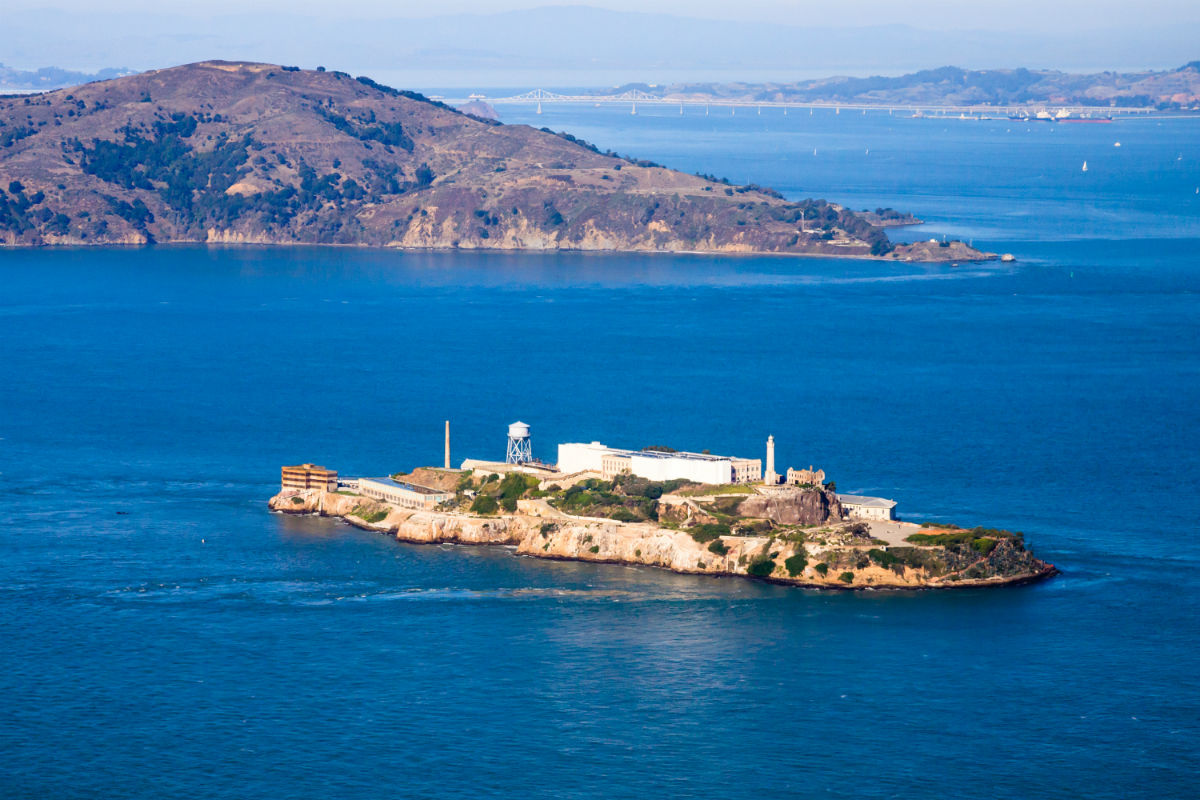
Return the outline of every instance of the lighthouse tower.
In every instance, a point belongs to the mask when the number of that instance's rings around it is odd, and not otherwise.
[[[767,442],[766,461],[766,469],[764,475],[764,483],[768,485],[775,485],[779,483],[779,476],[775,470],[775,445],[773,435],[769,435]]]

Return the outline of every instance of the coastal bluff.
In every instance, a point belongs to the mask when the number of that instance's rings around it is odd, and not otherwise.
[[[825,497],[822,490],[794,492],[756,502],[755,513],[780,515],[803,526],[786,535],[745,531],[739,535],[700,535],[721,512],[722,498],[664,495],[658,502],[664,524],[569,515],[542,499],[518,499],[515,513],[476,514],[455,510],[412,510],[353,494],[308,489],[282,491],[267,502],[271,510],[287,514],[314,514],[337,518],[357,527],[390,535],[404,542],[510,546],[523,556],[648,566],[689,574],[748,577],[805,587],[835,589],[914,589],[1009,585],[1034,581],[1057,573],[1052,565],[1034,558],[1016,538],[967,538],[967,547],[939,543],[936,537],[950,535],[909,523],[898,532],[928,538],[929,544],[891,546],[875,537],[865,523],[845,523],[829,513],[838,511],[836,496]],[[987,547],[970,546],[979,541],[988,541]]]
[[[205,61],[35,95],[0,97],[0,245],[27,246],[174,243],[376,246],[400,249],[673,252],[830,256],[907,261],[957,261],[995,258],[961,243],[943,249],[891,243],[882,228],[910,218],[898,212],[880,220],[823,199],[790,200],[770,188],[688,173],[598,148],[567,133],[497,122],[422,96],[342,72],[245,62]]]

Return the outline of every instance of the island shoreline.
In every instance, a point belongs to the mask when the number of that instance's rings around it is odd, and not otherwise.
[[[655,568],[678,574],[728,578],[744,578],[802,589],[849,591],[905,591],[983,588],[1031,585],[1061,574],[1055,565],[1033,558],[1034,571],[1013,575],[953,580],[922,579],[904,570],[903,578],[920,582],[877,582],[846,584],[833,580],[818,582],[798,577],[752,575],[734,568],[709,568],[710,557],[685,532],[639,523],[630,524],[561,514],[554,518],[556,535],[559,522],[574,527],[566,541],[554,542],[557,551],[549,553],[550,541],[542,552],[529,545],[546,539],[544,529],[539,540],[533,530],[548,520],[529,505],[517,513],[483,517],[459,512],[403,510],[385,503],[372,502],[387,514],[380,522],[368,522],[340,506],[352,503],[355,510],[364,498],[310,490],[302,492],[280,491],[267,502],[273,512],[290,515],[329,517],[361,530],[387,535],[409,544],[449,544],[467,546],[513,547],[517,555],[543,559]],[[610,536],[605,545],[616,549],[643,541],[671,539],[670,548],[644,552],[637,548],[621,557],[580,549],[602,531]],[[695,565],[697,551],[705,560],[697,567],[681,567],[682,558]],[[758,548],[762,541],[746,536],[747,551]],[[880,580],[886,580],[886,571],[875,571]],[[592,531],[580,539],[579,532]]]

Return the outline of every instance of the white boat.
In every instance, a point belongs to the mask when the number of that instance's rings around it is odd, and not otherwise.
[[[1083,163],[1081,172],[1087,172],[1088,170],[1088,166],[1086,160]]]

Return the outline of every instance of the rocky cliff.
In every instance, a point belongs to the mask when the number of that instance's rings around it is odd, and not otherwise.
[[[844,207],[821,200],[789,201],[770,189],[729,184],[604,152],[571,136],[471,116],[412,92],[400,91],[342,73],[260,64],[211,61],[24,97],[0,97],[0,243],[12,245],[109,244],[164,242],[375,245],[405,248],[674,251],[796,254],[943,260],[989,257],[975,250],[919,252],[906,245],[892,247],[882,229]]]
[[[338,517],[361,528],[386,533],[407,542],[515,545],[519,554],[535,557],[645,565],[679,572],[723,576],[748,576],[802,586],[845,589],[886,588],[932,588],[1016,584],[1051,575],[1055,569],[1010,543],[998,545],[988,554],[960,552],[941,547],[890,548],[900,554],[885,558],[869,539],[833,531],[818,542],[805,541],[809,537],[726,536],[703,542],[688,532],[650,524],[567,516],[540,500],[520,500],[517,513],[482,517],[458,512],[403,510],[362,497],[315,491],[279,493],[268,502],[274,511]]]

